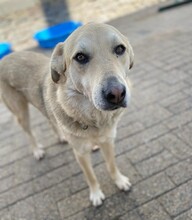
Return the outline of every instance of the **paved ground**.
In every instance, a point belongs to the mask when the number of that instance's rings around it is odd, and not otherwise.
[[[165,1],[166,0],[99,0],[95,1],[91,0],[29,0],[16,0],[17,4],[13,4],[12,0],[0,0],[0,41],[9,41],[12,45],[14,50],[21,50],[25,49],[29,47],[29,45],[33,46],[37,45],[33,38],[34,33],[41,29],[55,24],[60,23],[66,20],[73,20],[80,21],[86,23],[91,21],[98,22],[105,22],[119,17],[125,15],[129,14],[151,5]],[[168,0],[171,1],[176,1],[174,0]]]
[[[132,191],[128,193],[119,192],[106,173],[105,166],[103,160],[98,152],[93,155],[93,162],[103,190],[107,197],[102,207],[93,209],[88,200],[88,189],[81,172],[68,145],[60,145],[45,119],[35,110],[31,108],[32,127],[38,139],[46,148],[47,153],[45,159],[40,162],[36,162],[29,151],[28,142],[22,131],[14,122],[10,113],[0,103],[0,220],[59,220],[63,219],[70,220],[82,219],[97,220],[111,219],[116,220],[192,220],[192,214],[192,101],[192,21],[191,17],[192,4],[159,14],[149,11],[141,12],[135,15],[123,18],[110,22],[128,36],[134,47],[136,59],[135,65],[130,74],[133,84],[133,93],[132,102],[129,109],[119,124],[116,152],[118,163],[125,174],[129,176],[133,186]]]

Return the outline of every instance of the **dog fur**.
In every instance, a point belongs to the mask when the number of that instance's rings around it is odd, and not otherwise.
[[[106,162],[107,167],[111,176],[118,188],[122,190],[129,190],[131,185],[128,178],[121,174],[116,164],[113,150],[117,124],[129,101],[130,97],[130,86],[128,78],[128,73],[133,64],[133,50],[126,37],[113,27],[109,25],[90,23],[79,28],[64,42],[57,45],[54,50],[50,59],[40,54],[32,52],[16,52],[9,55],[0,61],[0,96],[2,100],[9,109],[16,117],[18,121],[31,140],[33,153],[36,159],[41,159],[44,155],[44,151],[36,141],[31,131],[30,127],[28,107],[28,103],[30,103],[42,112],[45,117],[49,120],[61,140],[65,139],[72,147],[76,158],[85,175],[88,184],[90,189],[90,199],[94,206],[102,205],[102,201],[105,197],[98,182],[91,165],[90,152],[93,146],[98,145],[100,148]],[[111,92],[113,85],[122,85],[125,89],[125,96],[122,103],[113,108],[113,103],[109,103],[103,94],[107,89]],[[114,51],[118,44],[126,48],[122,55]],[[83,64],[78,61],[87,57],[88,61]],[[123,50],[121,46],[120,53]]]

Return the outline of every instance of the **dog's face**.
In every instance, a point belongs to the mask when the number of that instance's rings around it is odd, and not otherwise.
[[[53,81],[59,83],[59,81],[66,83],[70,81],[72,84],[73,89],[89,98],[89,99],[98,110],[113,110],[127,106],[130,98],[130,90],[128,82],[128,72],[133,64],[133,51],[126,37],[121,34],[121,33],[111,26],[104,24],[96,24],[90,23],[78,29],[64,42],[57,45],[53,53],[51,61],[51,72]],[[66,79],[62,81],[61,77]]]

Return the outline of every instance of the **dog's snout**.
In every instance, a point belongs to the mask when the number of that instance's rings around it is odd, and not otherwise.
[[[105,81],[102,93],[103,95],[103,100],[105,103],[105,109],[109,110],[113,110],[121,107],[125,107],[126,105],[126,89],[125,85],[120,82],[116,77],[110,77]]]
[[[126,93],[125,85],[124,87],[123,85],[119,83],[120,84],[118,84],[107,89],[105,96],[108,102],[112,104],[118,104],[122,102],[125,97]]]

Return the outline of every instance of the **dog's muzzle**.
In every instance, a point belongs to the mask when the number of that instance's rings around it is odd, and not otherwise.
[[[123,84],[118,81],[116,77],[111,77],[105,81],[104,86],[102,90],[102,98],[104,103],[103,110],[113,110],[117,109],[121,107],[127,107],[126,92],[126,88]]]

